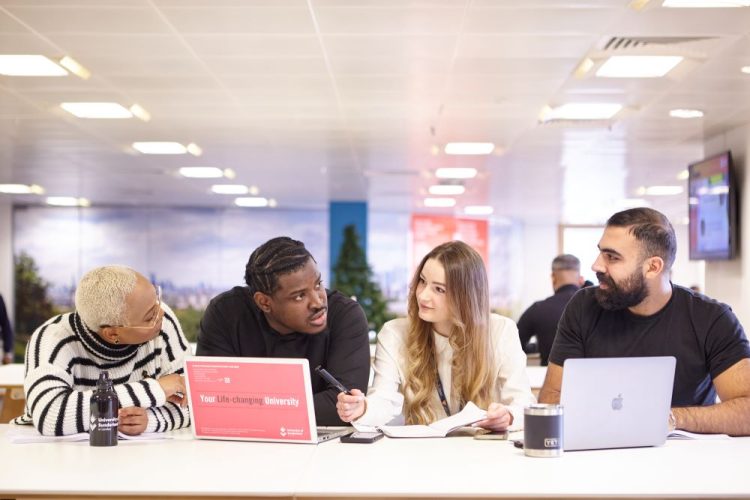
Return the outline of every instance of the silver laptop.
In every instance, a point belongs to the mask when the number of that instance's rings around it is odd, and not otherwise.
[[[664,444],[668,433],[668,418],[670,410],[676,359],[670,356],[664,357],[598,358],[568,359],[564,364],[561,399],[564,408],[563,427],[564,450],[573,450],[657,446]]]
[[[184,362],[193,434],[197,439],[212,439],[306,443],[317,443],[333,439],[353,432],[352,427],[317,427],[315,417],[308,359],[217,357],[190,357]]]

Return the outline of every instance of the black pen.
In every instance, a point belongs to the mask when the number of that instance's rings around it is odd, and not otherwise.
[[[320,365],[315,368],[315,372],[319,374],[323,379],[331,385],[336,388],[341,392],[351,395],[350,391],[339,381]]]

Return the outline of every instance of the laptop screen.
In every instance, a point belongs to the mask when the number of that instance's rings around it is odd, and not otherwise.
[[[186,376],[193,433],[196,438],[310,443],[317,442],[317,438],[309,368],[307,359],[202,357],[194,357],[186,359]]]
[[[662,445],[666,439],[676,360],[673,356],[657,357],[605,358],[570,359],[565,360],[561,393],[561,403],[564,408],[564,450],[613,448]]]

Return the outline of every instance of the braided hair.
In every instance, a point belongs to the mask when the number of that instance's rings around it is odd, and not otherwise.
[[[271,296],[278,288],[278,280],[279,276],[294,272],[303,267],[309,259],[314,259],[302,242],[286,237],[278,237],[270,240],[257,248],[251,255],[246,266],[245,281],[249,287],[251,293],[260,292]]]

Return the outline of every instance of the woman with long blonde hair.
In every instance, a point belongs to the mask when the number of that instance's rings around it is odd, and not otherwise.
[[[525,368],[526,358],[520,344],[517,328],[513,320],[489,312],[489,289],[487,275],[481,256],[466,243],[454,241],[437,246],[423,258],[412,279],[408,301],[408,317],[387,322],[379,333],[374,367],[375,373],[373,384],[366,398],[359,390],[338,394],[337,411],[343,421],[374,425],[389,423],[428,424],[457,412],[470,401],[487,410],[487,418],[476,425],[495,431],[521,426],[524,406],[534,402]]]

